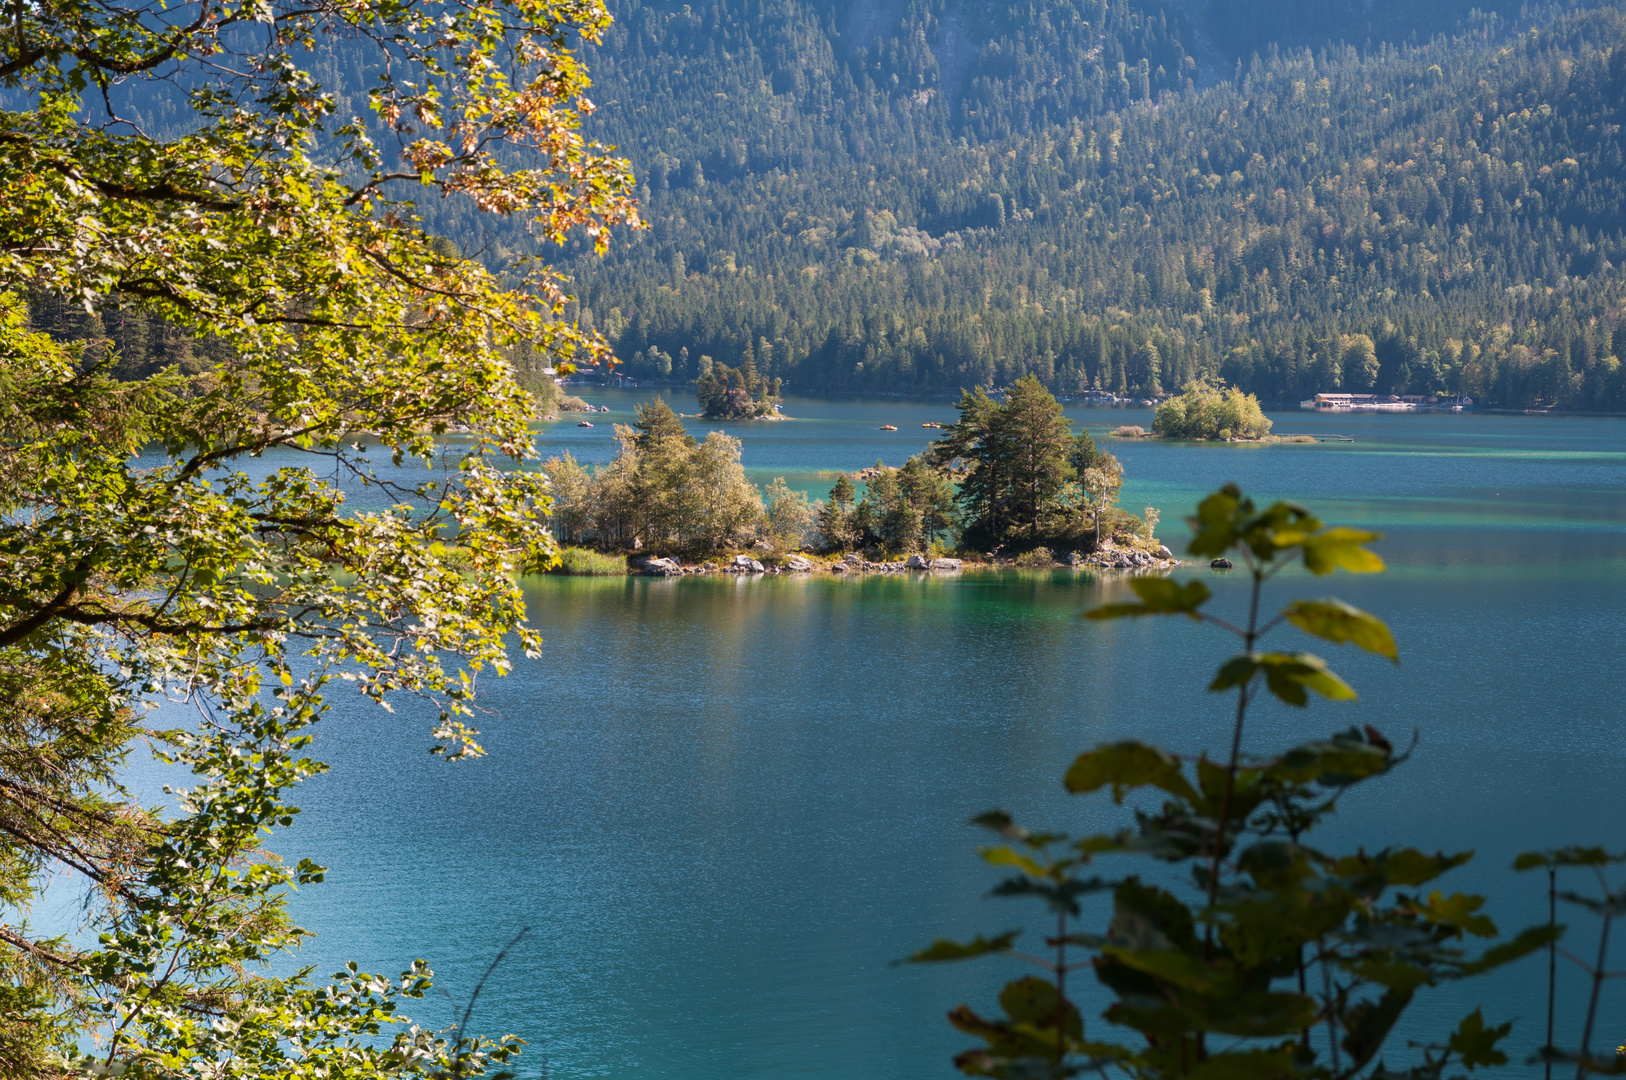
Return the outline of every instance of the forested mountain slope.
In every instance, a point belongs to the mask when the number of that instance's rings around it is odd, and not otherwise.
[[[425,227],[496,268],[519,256],[543,254],[575,278],[581,318],[604,332],[639,378],[693,380],[707,357],[737,367],[745,358],[792,390],[933,391],[1009,383],[1030,371],[1063,395],[1091,387],[1141,394],[1177,388],[1196,374],[1223,378],[1276,402],[1334,389],[1466,393],[1492,405],[1626,409],[1626,290],[1617,267],[1626,262],[1626,0],[1502,14],[1465,11],[1467,0],[1161,0],[716,0],[687,4],[610,0],[616,21],[602,45],[581,50],[597,82],[587,135],[618,145],[638,171],[648,231],[624,239],[601,261],[579,237],[559,253],[508,224],[494,234],[457,198],[420,204]],[[109,305],[99,319],[39,297],[34,322],[65,337],[111,337],[129,375],[210,355],[213,348]],[[369,115],[362,52],[335,39],[313,67],[341,117]],[[152,132],[168,132],[187,115],[158,83],[122,87],[133,116]],[[410,138],[373,124],[379,145]]]
[[[641,174],[648,231],[601,260],[567,256],[584,311],[642,377],[694,377],[702,354],[735,365],[749,349],[758,367],[799,390],[931,390],[1008,382],[1031,370],[1063,394],[1090,386],[1139,392],[1174,388],[1198,372],[1215,373],[1277,401],[1335,388],[1463,392],[1507,406],[1625,407],[1623,289],[1616,266],[1625,260],[1626,15],[1619,3],[1554,11],[1517,25],[1487,14],[1423,42],[1275,49],[1238,64],[1227,52],[1256,25],[1226,7],[1061,1],[1000,7],[950,0],[837,4],[791,0],[727,0],[674,7],[617,0],[617,21],[603,47],[587,50],[600,106],[591,134],[620,145]],[[430,225],[490,254],[523,246],[513,239],[467,236],[450,208],[431,208]],[[1410,4],[1411,28],[1429,29],[1453,8]],[[1346,31],[1281,21],[1290,41]],[[1349,36],[1370,28],[1359,11],[1346,20]]]

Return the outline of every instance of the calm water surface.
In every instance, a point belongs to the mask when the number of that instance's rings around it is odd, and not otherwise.
[[[1001,805],[1033,823],[1079,830],[1121,824],[1124,811],[1061,794],[1059,777],[1074,754],[1098,741],[1139,736],[1191,751],[1225,744],[1225,704],[1200,690],[1227,643],[1186,624],[1090,625],[1078,613],[1123,587],[1070,572],[1016,572],[946,579],[542,580],[530,588],[547,655],[490,688],[485,761],[450,767],[427,755],[427,716],[349,707],[324,724],[317,745],[335,770],[312,784],[286,848],[329,865],[328,882],[297,897],[296,913],[317,935],[305,958],[329,970],[347,958],[386,972],[424,955],[460,1003],[496,951],[524,926],[532,930],[485,987],[475,1024],[531,1040],[522,1073],[563,1078],[920,1078],[953,1076],[948,1058],[968,1044],[942,1017],[958,1001],[987,1004],[1012,967],[1001,960],[929,969],[888,965],[934,937],[1040,924],[1035,910],[980,898],[997,877],[977,861],[968,816]],[[1375,579],[1285,580],[1279,595],[1336,593],[1389,619],[1404,653],[1400,668],[1345,653],[1335,660],[1364,696],[1355,705],[1261,709],[1245,742],[1258,751],[1360,722],[1420,743],[1412,763],[1346,803],[1327,845],[1402,843],[1479,852],[1454,886],[1494,890],[1493,911],[1505,929],[1545,917],[1544,883],[1506,871],[1517,850],[1575,842],[1624,846],[1626,736],[1620,651],[1626,614],[1626,420],[1611,418],[1278,415],[1277,431],[1349,433],[1355,443],[1257,447],[1115,443],[1128,474],[1122,505],[1159,507],[1171,542],[1197,496],[1230,479],[1263,498],[1294,497],[1334,520],[1382,526],[1391,572]],[[823,493],[836,470],[903,461],[934,434],[919,424],[954,419],[950,402],[788,399],[787,422],[731,425],[751,474]],[[1477,1002],[1493,1021],[1517,1016],[1516,1060],[1540,1042],[1545,966],[1533,961],[1495,980],[1424,994],[1409,1035],[1438,1037]],[[615,411],[584,430],[569,420],[544,428],[545,444],[593,462],[613,452],[611,426],[649,393],[587,393]],[[1151,420],[1146,411],[1069,409],[1093,433]],[[1599,1044],[1626,1042],[1626,994],[1610,998]],[[1239,603],[1241,582],[1205,571],[1224,606]],[[425,1022],[446,1023],[453,1006],[440,998],[422,1007]],[[1578,1035],[1573,995],[1562,1008],[1569,1041]]]

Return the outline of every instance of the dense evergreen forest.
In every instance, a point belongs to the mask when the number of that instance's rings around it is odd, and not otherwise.
[[[1276,402],[1335,388],[1461,392],[1508,407],[1626,408],[1624,289],[1615,268],[1625,259],[1626,16],[1618,4],[1514,17],[1410,4],[1405,42],[1372,42],[1375,16],[1352,16],[1343,27],[1232,10],[1219,0],[1196,21],[1180,6],[1066,1],[983,10],[949,0],[842,5],[794,0],[728,0],[672,7],[623,0],[604,48],[589,51],[600,108],[591,129],[634,161],[650,229],[603,259],[567,258],[584,312],[641,378],[695,378],[705,357],[736,365],[749,349],[759,370],[794,390],[903,391],[1006,384],[1031,371],[1059,392],[1173,390],[1198,373],[1220,377]],[[1275,25],[1289,43],[1236,62],[1226,57]]]
[[[754,369],[793,391],[938,391],[1009,384],[1028,372],[1062,395],[1093,388],[1137,395],[1177,389],[1195,376],[1227,381],[1276,403],[1335,389],[1463,393],[1500,407],[1626,408],[1626,291],[1616,267],[1626,261],[1626,3],[1483,12],[1459,3],[1058,0],[1001,7],[956,0],[720,0],[684,5],[618,0],[604,45],[582,50],[596,83],[588,136],[618,145],[635,165],[648,228],[597,259],[583,236],[558,253],[511,225],[481,225],[473,207],[449,198],[419,206],[426,228],[493,266],[541,253],[574,277],[580,321],[606,334],[634,377],[686,383],[716,364]],[[131,375],[209,350],[110,307],[98,319],[45,300],[35,304],[36,324],[65,336],[106,336]],[[368,112],[347,43],[328,44],[317,74],[352,115]],[[142,121],[164,130],[172,102],[136,102]]]

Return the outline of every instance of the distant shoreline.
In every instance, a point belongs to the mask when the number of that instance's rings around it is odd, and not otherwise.
[[[1461,413],[1433,410],[1388,414],[1373,412],[1326,413],[1337,416],[1413,416],[1436,415],[1455,418],[1480,415],[1626,418],[1626,411],[1539,409],[1476,406]],[[958,400],[959,391],[926,392],[803,390],[786,387],[782,393],[789,397],[847,400],[882,399],[899,401],[936,402]],[[590,390],[611,390],[635,393],[645,390],[664,391],[693,391],[693,384],[642,382],[634,388],[568,381],[564,386]],[[1058,397],[1065,406],[1107,411],[1154,410],[1137,402],[1103,403],[1068,397]],[[1305,413],[1296,401],[1262,401],[1260,406],[1273,412]],[[681,414],[685,418],[706,419],[697,414]],[[805,419],[781,415],[778,419]]]

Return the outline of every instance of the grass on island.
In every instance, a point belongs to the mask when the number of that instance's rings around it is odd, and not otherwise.
[[[621,576],[628,572],[627,562],[623,556],[600,553],[591,549],[578,547],[563,547],[560,552],[560,563],[548,572],[556,574],[582,576]]]

